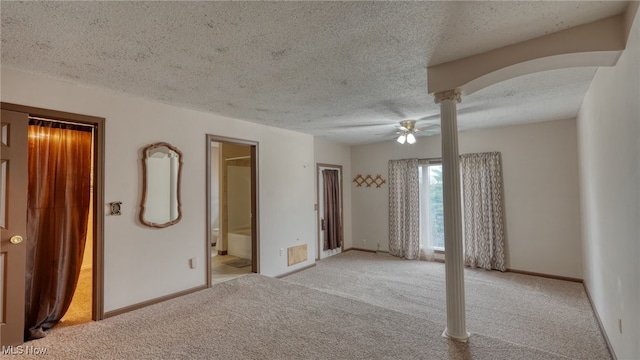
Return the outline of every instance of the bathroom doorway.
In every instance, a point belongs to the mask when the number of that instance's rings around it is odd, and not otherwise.
[[[258,237],[257,224],[257,143],[243,140],[207,135],[207,248],[210,255],[207,260],[207,276],[209,285],[229,280],[250,273],[258,273],[257,242]]]

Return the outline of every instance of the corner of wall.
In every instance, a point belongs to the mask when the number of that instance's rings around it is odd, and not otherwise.
[[[640,210],[640,164],[637,159],[640,154],[640,106],[638,102],[640,95],[640,20],[636,4],[629,4],[636,7],[626,47],[615,66],[598,68],[577,116],[581,204],[584,278],[593,307],[614,357],[622,359],[640,359],[640,345],[638,338],[640,327],[640,284],[637,277],[640,272],[640,242],[638,242]]]

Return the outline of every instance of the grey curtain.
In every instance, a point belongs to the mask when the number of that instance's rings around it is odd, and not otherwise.
[[[323,250],[330,250],[340,248],[342,245],[342,225],[341,220],[339,174],[339,170],[332,170],[326,169],[322,171],[324,183],[324,208],[325,232]]]
[[[489,153],[467,154],[460,156],[463,187],[465,252],[464,258],[466,266],[505,271],[505,265],[503,199],[503,187],[501,163],[501,157],[499,151]]]
[[[420,199],[418,159],[405,159],[401,160],[389,160],[389,250],[391,255],[402,257],[409,259],[419,259],[420,255]]]

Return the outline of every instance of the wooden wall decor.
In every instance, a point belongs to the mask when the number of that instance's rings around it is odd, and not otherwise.
[[[381,188],[384,183],[385,185],[386,181],[387,180],[384,180],[380,174],[379,174],[374,177],[372,175],[368,174],[365,176],[358,174],[353,180],[352,182],[356,183],[357,188],[358,187],[362,187],[363,183],[367,187],[372,187],[372,185],[376,185],[376,188]]]

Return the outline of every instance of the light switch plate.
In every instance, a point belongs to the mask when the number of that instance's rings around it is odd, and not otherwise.
[[[121,208],[122,202],[118,202],[120,201],[116,202],[113,202],[109,203],[110,211],[110,215],[115,216],[120,216],[121,214]]]

